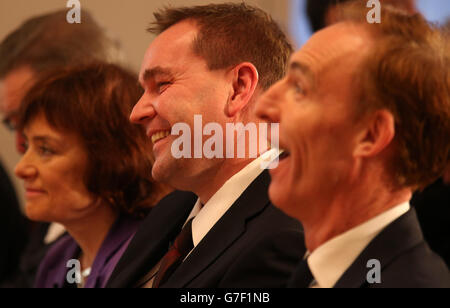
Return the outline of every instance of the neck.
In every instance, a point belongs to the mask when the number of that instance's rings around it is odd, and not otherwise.
[[[234,160],[226,159],[219,167],[209,171],[207,175],[202,175],[201,180],[195,181],[196,185],[192,190],[200,199],[202,204],[206,204],[217,191],[232,177],[239,172],[249,164],[253,159],[232,159]]]
[[[206,204],[217,191],[232,177],[239,172],[255,159],[251,158],[234,158],[232,159],[224,159],[220,165],[210,169],[208,172],[197,179],[195,179],[190,183],[195,183],[195,187],[191,187],[189,190],[195,193],[200,199],[202,204]],[[258,157],[271,148],[266,148],[266,150],[260,151],[261,144],[258,144],[257,153],[257,157]],[[243,123],[248,124],[250,119],[236,119],[234,123]],[[249,140],[246,140],[245,149],[246,149],[245,153],[249,153],[251,144]],[[245,138],[246,135],[239,135],[236,133],[233,140],[238,140],[241,138]],[[261,132],[257,131],[257,140],[260,140],[261,136],[260,137]],[[241,145],[236,142],[234,148],[236,149]],[[268,133],[266,131],[263,138],[267,139]]]
[[[74,221],[63,223],[69,233],[74,239],[80,247],[82,251],[81,261],[83,269],[91,267],[98,252],[103,242],[115,221],[117,220],[118,215],[108,204],[102,204],[96,207],[95,211],[89,213],[83,217]]]
[[[330,240],[366,222],[398,205],[410,201],[413,192],[409,188],[398,190],[393,192],[383,182],[374,183],[374,178],[372,177],[365,181],[361,181],[348,186],[346,190],[340,190],[338,194],[335,194],[331,200],[329,199],[317,206],[317,211],[312,215],[302,221],[305,231],[305,240],[308,251],[312,252],[319,247]]]

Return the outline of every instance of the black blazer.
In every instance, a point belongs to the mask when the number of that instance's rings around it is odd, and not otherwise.
[[[284,287],[293,270],[305,253],[305,248],[302,228],[299,222],[287,216],[270,203],[267,192],[270,181],[269,173],[265,171],[255,180],[216,224],[162,287],[175,288],[187,288]],[[197,196],[186,193],[177,192],[160,202],[147,218],[142,227],[138,232],[113,273],[107,287],[132,287],[157,264],[167,251],[170,243],[180,231],[196,201]]]
[[[364,250],[336,284],[334,288],[435,288],[450,287],[450,277],[449,270],[441,259],[430,250],[423,237],[419,224],[415,210],[412,209],[384,229]],[[372,259],[376,259],[380,261],[381,265],[381,284],[369,284],[367,281],[367,274],[373,268],[367,268],[367,262]],[[295,288],[295,277],[290,286]]]
[[[30,228],[30,232],[26,246],[23,250],[18,269],[14,273],[11,278],[4,283],[0,284],[0,288],[31,288],[35,285],[35,280],[38,269],[41,262],[44,258],[48,250],[53,244],[45,244],[44,240],[49,228],[49,223],[44,223],[32,222]]]
[[[19,203],[17,199],[15,191],[7,173],[0,164],[0,240],[2,247],[0,254],[0,284],[1,284],[10,279],[13,274],[17,271],[19,260],[26,243],[28,234],[28,222],[25,217],[21,214]]]

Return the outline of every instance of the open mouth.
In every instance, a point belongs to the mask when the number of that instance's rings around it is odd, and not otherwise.
[[[279,160],[281,161],[289,157],[290,156],[290,152],[286,150],[282,150],[280,156],[279,155]]]
[[[171,131],[169,130],[165,130],[167,131],[161,131],[156,133],[152,135],[151,140],[153,144],[154,144],[159,141],[165,138],[171,134]]]

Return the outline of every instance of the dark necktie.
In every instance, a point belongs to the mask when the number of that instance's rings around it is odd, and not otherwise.
[[[288,285],[289,288],[309,288],[314,281],[314,277],[312,274],[308,264],[307,260],[303,260],[299,265],[295,271]]]
[[[179,235],[178,235],[173,244],[168,251],[161,261],[160,269],[156,275],[153,285],[153,288],[157,288],[161,285],[165,283],[174,272],[178,266],[182,263],[185,258],[194,247],[192,236],[192,222],[194,218],[191,218],[186,224]]]

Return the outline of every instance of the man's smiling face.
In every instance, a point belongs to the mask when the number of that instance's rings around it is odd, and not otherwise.
[[[225,105],[233,86],[226,77],[226,70],[209,70],[205,60],[193,53],[192,46],[193,41],[198,31],[197,27],[193,22],[182,21],[163,32],[152,42],[145,54],[140,73],[140,82],[145,90],[144,94],[136,105],[131,115],[131,121],[143,125],[154,144],[155,161],[152,173],[155,180],[167,183],[179,189],[189,189],[192,181],[213,170],[220,162],[216,160],[198,159],[175,159],[171,152],[172,142],[179,137],[170,135],[172,127],[178,123],[187,123],[191,129],[191,140],[193,145],[194,115],[202,115],[204,125],[211,122],[219,123],[224,129],[227,118],[224,113]]]

